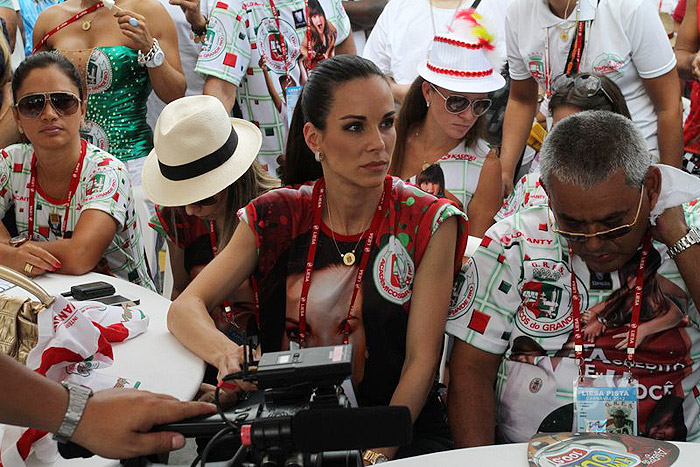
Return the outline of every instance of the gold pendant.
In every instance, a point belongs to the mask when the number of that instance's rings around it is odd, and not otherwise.
[[[84,31],[88,31],[91,27],[91,21],[87,20],[84,20],[82,24],[82,28]]]
[[[346,266],[352,266],[355,262],[355,257],[354,252],[347,252],[342,256],[343,262]]]
[[[568,39],[568,31],[563,31],[560,35],[561,40],[564,42],[566,42]]]

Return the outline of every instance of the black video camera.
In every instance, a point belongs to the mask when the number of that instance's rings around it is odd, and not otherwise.
[[[239,374],[226,377],[256,382],[259,390],[233,408],[224,412],[226,420],[219,414],[205,417],[198,417],[155,427],[152,431],[176,431],[187,437],[213,437],[211,442],[228,438],[230,444],[240,443],[240,447],[231,464],[236,466],[297,467],[349,467],[362,466],[361,449],[405,445],[411,441],[412,425],[409,410],[405,407],[374,407],[352,408],[341,386],[352,370],[352,345],[342,345],[277,352],[264,354],[255,367],[244,364],[244,370]],[[211,447],[207,446],[201,454],[204,462]]]

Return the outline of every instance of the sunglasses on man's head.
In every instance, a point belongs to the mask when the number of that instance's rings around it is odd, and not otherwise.
[[[44,111],[47,101],[50,101],[52,106],[60,116],[72,115],[78,110],[81,99],[77,96],[68,92],[47,92],[45,93],[36,93],[23,96],[15,105],[19,114],[24,117],[32,119],[40,116]]]
[[[644,185],[642,185],[637,210],[633,221],[629,224],[627,224],[603,231],[592,233],[571,232],[565,231],[553,226],[551,230],[571,242],[580,243],[586,242],[590,238],[597,238],[601,240],[612,240],[624,236],[630,232],[638,220],[641,209],[644,191]],[[550,219],[550,224],[554,225],[551,221]]]
[[[555,91],[559,91],[561,89],[568,89],[572,87],[580,94],[586,97],[592,97],[601,91],[611,105],[615,106],[615,104],[603,86],[602,80],[598,76],[587,73],[582,73],[575,77],[564,74],[557,76],[552,83],[552,87]]]
[[[474,116],[479,117],[488,111],[492,103],[491,99],[478,99],[473,101],[465,96],[457,94],[452,94],[448,96],[443,95],[437,87],[436,88],[431,82],[430,85],[433,89],[441,98],[445,100],[445,108],[449,113],[456,114],[462,113],[470,107]]]

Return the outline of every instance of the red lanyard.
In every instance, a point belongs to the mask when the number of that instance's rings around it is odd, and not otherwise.
[[[564,74],[569,76],[575,73],[579,73],[584,48],[587,43],[586,38],[589,32],[588,29],[593,21],[581,21],[577,21],[576,36],[571,46],[564,69]],[[547,98],[551,97],[555,90],[552,89],[553,76],[552,76],[549,37],[549,28],[547,28],[545,35],[545,91]]]
[[[325,192],[325,181],[321,178],[314,187],[313,194],[314,216],[313,221],[311,241],[308,254],[301,294],[299,308],[299,331],[301,348],[306,346],[306,308],[308,301],[308,297],[320,229],[323,201],[323,196]],[[391,178],[385,180],[381,198],[373,217],[356,278],[350,305],[343,333],[343,343],[347,344],[349,339],[350,321],[354,308],[355,303],[369,259],[372,246],[380,225],[386,197],[391,188]],[[256,277],[252,275],[250,279],[254,297],[254,305],[257,322],[260,323],[260,310],[259,289]]]
[[[210,236],[210,240],[212,252],[214,257],[216,257],[218,253],[218,247],[216,230],[214,221],[209,221]],[[227,320],[233,324],[233,313],[230,301],[227,298],[223,303],[224,312]],[[257,293],[256,289],[254,292]],[[256,309],[257,312],[257,306]],[[256,316],[257,319],[257,313]]]
[[[101,1],[81,11],[63,22],[48,32],[46,34],[37,45],[34,46],[32,53],[33,54],[45,44],[52,35],[59,31],[73,22],[79,19],[88,14],[93,12],[102,7],[103,7],[103,3]]]
[[[62,222],[61,236],[64,238],[67,230],[67,224],[71,207],[71,201],[76,192],[79,185],[81,171],[87,147],[86,142],[81,140],[81,152],[79,160],[72,172],[66,204],[65,211]],[[28,185],[29,192],[28,209],[28,234],[30,239],[33,238],[34,231],[35,203],[36,184],[37,168],[36,155],[33,153],[30,169],[30,179]]]
[[[643,246],[639,265],[635,281],[634,298],[632,313],[628,334],[627,353],[626,363],[631,366],[634,360],[642,300],[644,277],[648,255],[651,247],[651,239],[649,235],[646,235],[643,241]],[[584,376],[583,342],[583,336],[581,326],[581,316],[580,312],[581,300],[576,280],[576,276],[573,267],[573,251],[569,247],[569,257],[571,273],[572,307],[575,347],[575,356],[579,363],[579,375]]]

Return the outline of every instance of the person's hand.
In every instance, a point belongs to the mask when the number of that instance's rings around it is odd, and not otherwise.
[[[656,226],[651,226],[650,229],[652,236],[655,240],[659,241],[670,247],[688,233],[688,227],[685,220],[684,211],[681,205],[667,209],[658,217]]]
[[[263,55],[261,55],[261,56],[258,63],[259,67],[264,71],[268,71],[269,69],[267,65],[265,56]]]
[[[11,267],[29,277],[35,277],[43,274],[48,271],[55,272],[61,267],[61,263],[57,258],[47,251],[40,247],[37,242],[29,241],[15,249],[15,253]]]
[[[215,395],[216,387],[210,384],[202,383],[200,386],[198,393],[195,397],[196,401],[211,403],[215,403]],[[225,410],[234,406],[238,401],[239,392],[228,390],[221,388],[219,396],[219,402],[222,407]]]
[[[606,327],[601,322],[596,319],[592,319],[582,328],[583,335],[586,342],[591,342],[597,337],[604,333]]]
[[[153,46],[153,37],[143,16],[128,10],[114,11],[114,16],[117,18],[119,27],[121,28],[121,32],[134,43],[133,49],[140,50],[143,54],[147,54]]]
[[[181,434],[170,432],[147,433],[155,425],[174,422],[186,418],[215,413],[216,409],[214,405],[201,402],[182,402],[170,396],[131,389],[111,389],[95,393],[89,400],[82,418],[71,440],[76,443],[103,457],[125,459],[149,454],[165,452],[182,448],[186,440]]]
[[[206,29],[206,18],[200,13],[200,0],[169,0],[169,4],[179,6],[183,12],[187,21],[191,26],[193,30],[198,32]]]
[[[504,173],[502,173],[503,195],[503,199],[508,198],[508,197],[512,192],[514,188],[513,177],[512,175]]]
[[[700,53],[696,53],[691,63],[691,70],[696,80],[696,81],[700,81]]]
[[[616,345],[615,343],[615,348],[619,350],[623,350],[627,348],[628,343],[629,331],[629,325],[625,325],[625,331],[617,334],[613,336],[613,339],[621,339]],[[648,327],[644,325],[646,323],[643,323],[637,326],[637,335],[635,348],[638,348],[644,340],[649,334]]]
[[[244,348],[241,346],[235,346],[235,349],[233,349],[221,356],[216,366],[219,371],[217,377],[217,381],[222,381],[224,377],[230,374],[241,372],[241,365],[244,361]],[[234,382],[239,388],[247,392],[257,391],[257,388],[255,384],[238,379],[234,380]],[[261,353],[260,346],[254,352],[254,359],[259,360]]]

